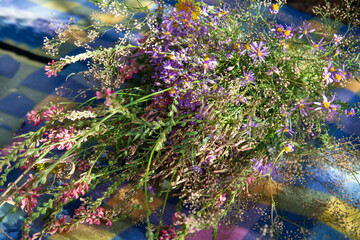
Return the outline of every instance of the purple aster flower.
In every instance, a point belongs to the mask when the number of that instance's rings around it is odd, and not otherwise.
[[[268,9],[269,9],[270,13],[275,14],[277,14],[279,11],[279,5],[277,4],[274,4],[270,5]]]
[[[294,145],[290,143],[287,143],[285,146],[284,152],[285,151],[287,153],[293,152],[294,150]]]
[[[340,71],[345,78],[350,78],[353,76],[351,74],[347,72],[345,68],[345,64],[342,64],[342,68],[337,70]]]
[[[307,129],[307,133],[311,136],[314,136],[314,132],[313,134],[312,129],[314,125],[314,123]]]
[[[345,117],[351,116],[355,116],[355,111],[352,107],[351,110],[348,111],[347,108],[344,112],[344,114],[347,116]]]
[[[286,26],[286,28],[282,33],[282,37],[286,38],[284,39],[289,39],[293,37],[296,32],[295,33],[295,28],[291,26]]]
[[[327,98],[324,93],[323,95],[322,93],[323,99],[323,101],[321,102],[314,102],[314,104],[321,106],[314,109],[315,110],[322,110],[326,112],[326,111],[330,112],[332,111],[336,111],[336,107],[337,108],[341,107],[338,105],[331,104],[334,100],[335,99],[335,95],[332,97],[330,101],[329,102]]]
[[[255,60],[254,61],[255,63],[258,58],[260,62],[265,62],[265,60],[264,56],[268,56],[269,54],[268,50],[267,52],[268,47],[264,47],[262,50],[262,47],[265,43],[261,41],[259,42],[261,43],[254,42],[250,45],[251,47],[252,53],[248,56]]]
[[[333,41],[335,45],[341,44],[341,42],[343,38],[343,36],[335,34],[334,33],[334,37]]]
[[[301,30],[298,32],[302,34],[297,38],[300,39],[304,36],[302,35],[305,35],[310,38],[313,38],[308,34],[313,32],[316,30],[314,29],[309,30],[309,28],[311,24],[312,23],[308,23],[308,24],[307,26],[304,20],[303,25],[303,29],[301,26],[297,27]]]
[[[285,133],[283,134],[287,133],[292,136],[294,135],[292,134],[296,133],[290,129],[291,128],[285,125],[281,125],[282,128],[277,131],[277,135],[279,135],[283,133]]]
[[[286,118],[290,115],[288,111],[282,110],[281,109],[280,114],[283,118]]]
[[[301,102],[296,104],[292,110],[293,111],[297,109],[299,109],[301,114],[303,117],[307,117],[308,115],[308,111],[307,113],[306,109],[313,109],[307,105],[309,105],[313,103],[311,102],[306,102],[306,100],[307,100],[309,96],[308,96]]]
[[[242,87],[245,86],[250,83],[254,83],[255,78],[255,74],[250,70],[249,72],[245,72],[245,70],[243,70],[244,77],[240,79],[243,80],[240,83]]]
[[[277,24],[276,23],[275,28],[274,28],[269,31],[275,32],[277,38],[283,37],[284,27],[282,24]]]
[[[317,43],[312,40],[311,41],[313,45],[314,49],[313,53],[315,54],[315,52],[319,49],[323,50],[321,51],[326,51],[321,45],[321,44],[324,39],[323,37],[319,42],[320,43]]]

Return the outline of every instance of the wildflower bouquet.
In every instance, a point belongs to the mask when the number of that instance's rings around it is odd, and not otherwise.
[[[37,131],[21,135],[25,140],[12,148],[8,155],[1,157],[1,186],[6,182],[8,174],[20,167],[24,172],[16,181],[8,185],[0,199],[0,204],[10,199],[16,203],[13,208],[20,208],[28,214],[23,227],[24,237],[29,237],[32,223],[39,218],[46,221],[42,232],[33,235],[40,238],[51,234],[71,231],[81,223],[111,225],[113,221],[124,219],[134,210],[144,208],[143,216],[148,225],[147,234],[148,239],[181,239],[200,230],[212,227],[215,239],[218,225],[238,224],[246,209],[255,208],[257,202],[269,198],[272,206],[271,217],[273,224],[267,234],[274,238],[281,227],[275,227],[283,218],[276,208],[281,208],[278,198],[285,186],[303,186],[316,169],[323,170],[337,168],[345,174],[354,174],[358,170],[358,155],[356,139],[336,139],[330,135],[327,122],[333,121],[341,128],[341,119],[357,117],[359,109],[337,99],[333,91],[336,85],[344,86],[352,77],[358,79],[359,67],[359,38],[353,32],[360,23],[355,16],[359,11],[348,11],[345,15],[326,7],[315,10],[325,18],[323,26],[315,27],[308,23],[286,25],[276,21],[282,2],[255,1],[227,4],[222,2],[214,5],[188,0],[180,0],[173,8],[159,1],[155,11],[146,6],[135,7],[116,1],[93,0],[104,12],[128,17],[125,23],[112,25],[96,22],[89,28],[83,29],[89,34],[85,41],[76,41],[77,46],[84,47],[84,53],[51,62],[45,68],[49,77],[54,76],[66,66],[79,61],[87,61],[89,70],[82,72],[97,89],[95,97],[70,109],[65,103],[46,106],[39,110],[28,113],[27,120],[35,125],[41,124]],[[58,29],[58,36],[51,40],[46,39],[45,49],[50,53],[56,53],[58,48],[77,33],[70,24],[67,29]],[[123,36],[111,47],[91,48],[89,43],[111,28]],[[162,221],[166,203],[170,197],[180,198],[172,226],[163,226]],[[102,202],[125,185],[130,186],[116,208],[106,209],[102,207]],[[150,204],[156,196],[165,201],[158,224],[149,221]],[[82,202],[72,215],[62,215],[63,207],[79,198]],[[346,17],[350,22],[344,35],[331,32]],[[105,183],[107,187],[97,199],[92,199],[86,193]],[[322,201],[313,201],[308,213],[313,217],[321,211]],[[143,203],[135,203],[131,200],[140,191],[145,191]],[[358,205],[351,196],[343,196],[343,200],[354,207]],[[330,189],[341,189],[341,183],[327,182]],[[133,20],[138,11],[147,13],[145,18]],[[142,31],[142,36],[136,39],[134,31]],[[336,19],[330,22],[328,16],[332,16]]]

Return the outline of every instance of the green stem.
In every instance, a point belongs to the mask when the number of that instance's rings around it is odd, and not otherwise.
[[[149,174],[150,167],[154,152],[161,140],[160,138],[156,143],[151,152],[148,163],[147,167],[144,181],[145,195],[146,216],[147,222],[147,230],[146,237],[151,240],[154,239],[154,236],[151,230],[150,226],[150,222],[149,218],[150,212],[148,204],[148,196],[147,185],[147,181]]]

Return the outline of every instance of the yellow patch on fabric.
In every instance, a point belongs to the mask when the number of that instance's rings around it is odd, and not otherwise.
[[[323,222],[352,239],[360,239],[360,223],[359,218],[360,214],[360,210],[340,200],[335,197],[332,197],[329,202],[326,209],[322,214],[319,219]]]
[[[68,1],[62,0],[64,1],[53,0],[52,1],[48,1],[43,4],[43,6],[54,9],[61,11],[67,12],[72,10],[78,7],[82,7],[80,6],[82,5],[76,2]]]
[[[100,14],[98,15],[97,16],[97,20],[98,20],[104,23],[109,24],[114,24],[119,23],[125,19],[125,17],[121,16],[116,16],[109,14]]]
[[[125,208],[129,208],[129,209],[134,205],[138,205],[142,206],[142,208],[133,210],[130,214],[131,217],[137,219],[144,217],[145,217],[146,212],[145,199],[145,192],[142,190],[138,190],[137,192],[133,194],[133,196],[128,203],[127,202]],[[132,187],[131,185],[126,185],[115,194],[106,204],[107,205],[112,208],[122,206],[122,202],[129,193],[131,191]],[[147,203],[151,212],[152,211],[156,209],[162,205],[163,204],[163,200],[159,198],[155,197],[154,197],[152,202]]]
[[[78,228],[76,230],[66,233],[56,234],[50,237],[51,240],[67,240],[71,239],[78,240],[82,239],[91,240],[110,240],[117,236],[117,234],[113,232],[109,232],[104,229],[98,228],[83,224],[79,224]]]
[[[154,9],[156,5],[155,4],[154,2],[147,0],[140,0],[142,1],[134,0],[127,0],[126,2],[130,5],[128,6],[135,7],[140,7],[139,1],[140,3],[141,1],[141,6],[145,7],[145,6],[149,8],[150,9]]]

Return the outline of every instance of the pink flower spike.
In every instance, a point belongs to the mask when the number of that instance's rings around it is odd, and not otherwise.
[[[96,91],[96,99],[101,99],[102,97],[102,95],[100,91]]]
[[[106,94],[107,96],[111,96],[115,91],[113,91],[109,88],[106,89]]]

